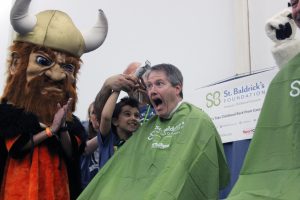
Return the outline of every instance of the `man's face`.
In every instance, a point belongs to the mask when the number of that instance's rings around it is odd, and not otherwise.
[[[291,1],[292,11],[292,15],[295,22],[298,27],[300,28],[300,7],[299,0],[291,0],[290,3]]]
[[[178,103],[181,99],[179,95],[181,90],[182,89],[180,85],[172,86],[169,80],[166,76],[165,72],[161,71],[151,71],[146,81],[146,86],[148,94],[150,101],[153,106],[155,110],[157,115],[162,118],[168,118],[172,110],[176,107]]]

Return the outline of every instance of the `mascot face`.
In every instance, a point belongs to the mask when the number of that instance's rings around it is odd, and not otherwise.
[[[77,100],[76,87],[76,77],[80,64],[80,60],[77,58],[62,52],[55,51],[49,48],[41,47],[32,44],[24,43],[17,43],[11,47],[13,51],[11,62],[10,60],[10,73],[5,90],[4,96],[8,101],[21,108],[24,108],[26,111],[35,113],[39,117],[40,121],[48,125],[52,123],[53,117],[57,110],[57,104],[60,103],[62,105],[66,103],[69,98],[73,98],[73,103],[71,111],[75,110],[75,105]],[[71,112],[67,115],[71,118]]]
[[[11,10],[10,17],[12,25],[17,34],[14,43],[11,47],[11,57],[9,61],[8,76],[2,99],[26,111],[36,114],[41,122],[49,126],[52,122],[54,116],[58,109],[58,104],[62,105],[66,104],[69,98],[72,98],[72,103],[70,111],[67,115],[67,120],[71,120],[71,114],[75,109],[75,105],[77,101],[76,86],[76,78],[80,65],[80,58],[82,54],[92,51],[100,47],[106,38],[108,27],[107,20],[102,10],[99,10],[97,21],[95,25],[89,31],[82,33],[77,28],[70,17],[66,13],[56,10],[48,10],[40,12],[36,15],[29,14],[29,7],[31,0],[16,0]]]

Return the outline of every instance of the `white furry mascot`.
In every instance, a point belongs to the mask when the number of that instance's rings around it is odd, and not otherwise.
[[[300,89],[299,91],[300,70],[299,66],[300,62],[300,49],[299,40],[294,38],[296,31],[296,25],[291,19],[291,12],[286,9],[269,20],[266,27],[267,34],[275,43],[272,52],[275,59],[280,69],[269,84],[265,98],[258,118],[253,137],[250,144],[237,181],[226,200],[242,200],[246,199],[265,200],[300,200],[300,195],[299,189],[300,187],[300,148],[299,132],[300,116]]]
[[[292,58],[300,52],[300,40],[295,38],[296,30],[297,32],[297,26],[292,18],[291,9],[290,7],[283,10],[275,15],[266,22],[265,30],[268,37],[275,43],[271,51],[275,60],[277,65],[281,68]]]

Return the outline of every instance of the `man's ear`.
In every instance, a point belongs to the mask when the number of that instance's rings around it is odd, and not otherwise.
[[[13,75],[17,72],[19,65],[19,61],[20,57],[18,53],[16,52],[12,52],[11,55],[11,61],[9,67],[10,74]]]
[[[175,86],[178,96],[182,90],[182,85],[178,84]]]

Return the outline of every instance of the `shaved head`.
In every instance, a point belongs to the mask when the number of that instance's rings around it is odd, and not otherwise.
[[[136,71],[138,67],[142,65],[142,63],[138,62],[132,62],[132,64],[131,62],[123,72],[123,74],[132,74],[136,72],[134,71]]]

